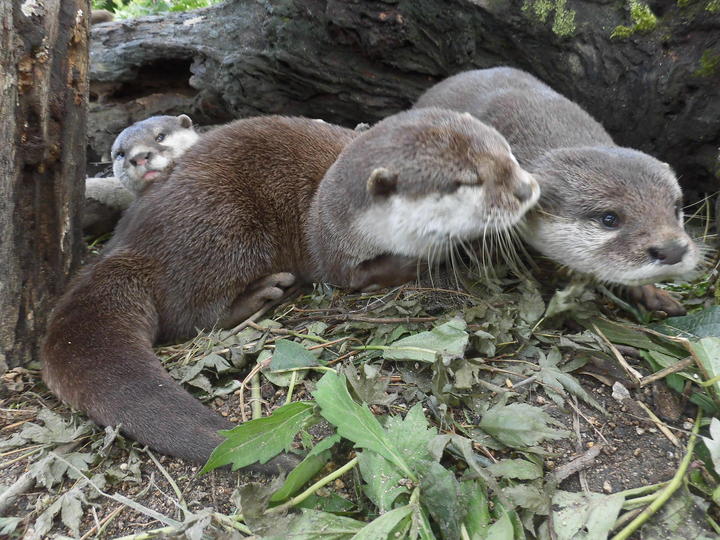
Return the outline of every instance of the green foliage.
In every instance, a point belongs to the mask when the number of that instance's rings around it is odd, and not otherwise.
[[[555,12],[552,28],[553,32],[560,37],[568,37],[573,35],[576,29],[575,19],[576,11],[567,9],[567,0],[525,0],[521,10],[525,13],[533,15],[539,22],[546,23],[551,12]]]
[[[657,25],[657,18],[648,5],[643,3],[638,0],[629,0],[630,15],[634,25],[630,27],[621,25],[616,27],[612,33],[610,38],[626,38],[637,32],[643,33],[647,33],[655,29]]]
[[[223,0],[93,0],[92,5],[93,9],[105,9],[114,12],[115,16],[120,19],[138,17],[150,15],[155,15],[167,12],[186,11],[206,7],[218,3]]]
[[[694,75],[702,77],[710,77],[718,73],[720,66],[720,53],[715,53],[710,50],[705,50],[702,55],[699,61],[700,66],[694,73]],[[720,8],[720,0],[717,0],[719,10]]]
[[[201,471],[203,473],[228,464],[232,464],[233,469],[241,468],[256,462],[265,463],[281,452],[289,450],[290,445],[298,432],[313,422],[314,417],[313,413],[314,405],[308,402],[295,402],[276,409],[271,416],[252,420],[239,425],[232,429],[219,432],[227,438],[214,451],[206,464]]]

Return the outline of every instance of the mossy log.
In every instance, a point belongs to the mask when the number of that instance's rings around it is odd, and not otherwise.
[[[505,64],[527,69],[585,107],[605,125],[619,143],[640,148],[673,164],[688,189],[716,192],[717,157],[720,140],[720,12],[717,0],[690,0],[644,4],[631,0],[626,5],[598,0],[286,0],[280,2],[237,0],[199,11],[102,24],[93,27],[91,51],[91,88],[97,101],[91,108],[91,145],[96,155],[106,154],[114,135],[127,124],[149,114],[188,112],[203,124],[263,113],[299,114],[351,126],[376,120],[410,106],[423,89],[446,76],[464,70]]]

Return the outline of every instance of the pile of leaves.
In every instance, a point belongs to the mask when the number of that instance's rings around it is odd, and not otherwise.
[[[267,538],[331,539],[400,538],[447,539],[580,538],[629,538],[641,525],[644,538],[713,538],[720,534],[718,503],[720,496],[720,422],[714,419],[720,409],[720,312],[707,285],[713,274],[681,290],[691,314],[649,323],[649,315],[629,306],[624,314],[591,288],[574,284],[556,293],[544,293],[533,279],[510,280],[467,293],[431,288],[405,287],[375,295],[348,295],[323,287],[277,309],[272,316],[235,331],[204,334],[187,344],[157,350],[172,375],[242,424],[230,431],[200,473],[229,464],[234,470],[290,451],[303,458],[291,472],[270,482],[242,482],[224,508],[189,508],[170,473],[151,455],[177,496],[176,516],[160,512],[127,495],[113,486],[142,482],[137,449],[112,430],[100,431],[79,416],[69,419],[46,409],[0,444],[6,465],[25,462],[24,482],[48,490],[35,502],[31,519],[19,513],[0,518],[0,536],[29,531],[39,539],[61,524],[75,537],[80,537],[83,515],[105,498],[159,522],[130,538],[149,538],[182,532],[189,538],[216,538],[220,533]],[[583,471],[607,446],[601,434],[582,442],[566,420],[576,410],[593,430],[607,407],[577,374],[585,373],[610,388],[622,406],[644,407],[655,425],[669,433],[679,451],[663,481],[614,492],[571,489],[566,480]],[[665,384],[695,418],[668,425],[634,397],[659,382]],[[557,467],[564,447],[576,458]],[[126,457],[119,466],[111,457],[119,452]]]

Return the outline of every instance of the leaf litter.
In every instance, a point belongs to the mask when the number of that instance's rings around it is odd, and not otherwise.
[[[436,287],[405,287],[370,295],[344,294],[323,286],[275,310],[272,317],[231,336],[210,331],[185,344],[157,349],[170,373],[223,415],[239,423],[239,391],[260,400],[262,416],[231,429],[202,472],[224,464],[241,467],[288,450],[306,456],[290,474],[272,481],[244,472],[213,471],[199,476],[200,468],[163,456],[156,459],[130,440],[105,432],[61,405],[43,387],[35,370],[12,374],[14,391],[2,401],[6,428],[0,432],[0,535],[11,537],[116,537],[141,533],[144,539],[172,534],[195,538],[258,536],[264,538],[490,538],[606,538],[621,534],[636,512],[659,500],[674,480],[694,423],[692,407],[699,406],[703,437],[678,487],[644,524],[646,538],[685,538],[683,531],[710,538],[718,534],[720,425],[714,417],[720,408],[720,310],[708,300],[689,315],[646,324],[577,282],[555,293],[533,281],[505,279],[502,287],[478,287],[469,294]],[[684,416],[667,423],[684,447],[671,444],[639,405],[653,410],[654,386],[667,385],[685,405]],[[616,401],[609,386],[624,376],[608,368],[615,354],[594,327],[643,375],[638,385],[623,379],[630,396]],[[596,444],[604,445],[594,461],[556,486],[552,471],[582,456]],[[242,385],[247,369],[262,362],[261,380]],[[669,372],[644,386],[644,381],[662,369]],[[689,358],[683,370],[671,371],[678,362]],[[246,415],[252,417],[250,399],[245,399]],[[27,489],[14,493],[22,480]]]

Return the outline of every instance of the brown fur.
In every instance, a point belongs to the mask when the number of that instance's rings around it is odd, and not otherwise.
[[[228,421],[210,411],[172,380],[152,352],[152,344],[190,338],[198,328],[211,328],[251,282],[277,271],[291,269],[301,276],[309,274],[302,227],[316,187],[345,144],[356,135],[353,131],[325,124],[286,118],[241,120],[210,133],[185,154],[173,172],[173,182],[160,184],[137,200],[119,223],[117,233],[98,262],[79,274],[53,312],[43,349],[44,377],[49,387],[63,400],[84,411],[100,425],[122,425],[123,432],[161,452],[197,461],[204,461],[220,440],[216,430],[232,427]]]
[[[121,425],[125,434],[164,453],[203,462],[221,439],[216,431],[232,425],[199,403],[167,374],[152,352],[153,344],[190,338],[196,331],[236,317],[257,289],[276,289],[285,277],[267,283],[267,275],[291,272],[301,281],[326,281],[332,270],[340,285],[359,287],[408,279],[407,272],[395,272],[397,260],[408,261],[408,254],[386,253],[369,239],[354,235],[351,221],[318,218],[328,181],[332,181],[336,202],[352,212],[386,202],[389,195],[368,196],[370,171],[392,169],[396,179],[391,191],[403,196],[441,193],[456,181],[452,168],[424,170],[421,151],[415,158],[398,158],[399,152],[408,150],[393,131],[387,134],[383,130],[397,121],[397,131],[405,131],[404,122],[433,125],[445,122],[468,124],[470,146],[480,146],[487,131],[472,131],[480,122],[467,115],[427,111],[403,113],[400,119],[381,122],[374,151],[373,128],[361,135],[345,128],[298,118],[269,117],[240,120],[210,132],[185,153],[174,168],[170,181],[153,186],[128,209],[100,260],[79,275],[53,312],[43,349],[45,381],[54,393],[102,425]],[[335,252],[357,258],[340,273],[322,261],[335,260]],[[339,175],[327,170],[335,163],[349,162],[355,163]],[[475,180],[490,192],[497,191],[492,179]],[[487,207],[471,208],[480,215],[467,218],[482,219]],[[518,206],[514,218],[519,218],[524,207]],[[498,188],[512,192],[513,185]]]

